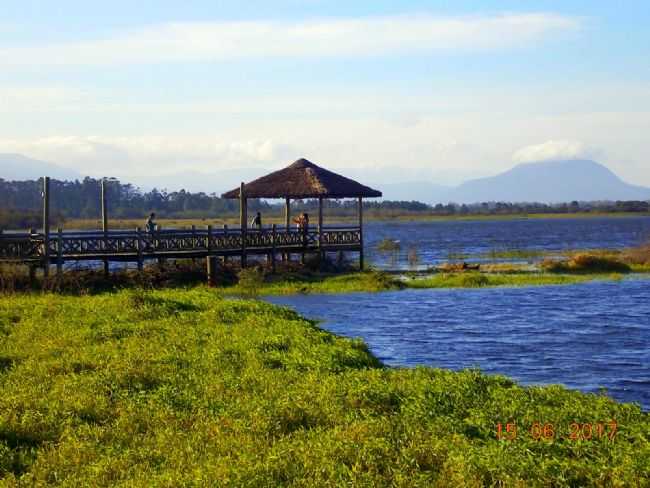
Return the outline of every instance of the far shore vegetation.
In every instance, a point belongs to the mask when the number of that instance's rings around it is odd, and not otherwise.
[[[569,202],[557,204],[497,202],[480,202],[473,204],[440,203],[433,205],[415,201],[367,200],[364,204],[366,220],[385,221],[408,221],[543,218],[578,218],[650,215],[650,201],[635,201]],[[109,224],[111,228],[134,228],[142,225],[145,216],[152,212],[156,213],[158,222],[163,228],[238,224],[239,201],[220,198],[217,194],[194,193],[182,190],[171,192],[156,189],[145,192],[132,185],[110,179],[107,189]],[[52,204],[51,213],[52,225],[68,229],[100,229],[100,179],[86,178],[80,181],[68,182],[51,180]],[[41,227],[41,181],[7,181],[0,179],[0,230],[21,230]],[[324,204],[325,222],[356,222],[356,202],[352,200],[326,200]],[[261,211],[264,224],[284,222],[284,202],[251,199],[248,207],[250,212]],[[292,211],[296,213],[317,213],[317,200],[299,200],[292,202]]]

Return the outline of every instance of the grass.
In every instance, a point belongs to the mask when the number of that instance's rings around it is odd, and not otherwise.
[[[522,271],[487,273],[471,271],[467,272],[436,273],[423,276],[408,274],[403,277],[394,277],[381,271],[367,271],[362,273],[357,272],[344,274],[301,274],[270,276],[263,278],[253,287],[256,295],[277,295],[389,291],[407,288],[464,288],[563,285],[575,284],[597,280],[620,280],[624,276],[618,273],[594,273],[590,274],[534,272]],[[224,286],[220,290],[227,295],[250,296],[250,284],[242,285]]]
[[[530,219],[563,219],[586,218],[600,218],[605,217],[620,218],[647,216],[647,213],[623,212],[599,212],[565,213],[496,215],[475,214],[471,215],[434,215],[424,212],[413,213],[385,212],[378,213],[372,209],[365,209],[364,218],[368,221],[456,221],[479,220],[518,220],[523,218]],[[235,215],[225,215],[220,218],[207,217],[203,218],[161,218],[156,221],[164,228],[188,228],[194,225],[203,228],[208,225],[220,226],[224,224],[231,225],[239,225],[239,217]],[[101,219],[69,219],[65,221],[65,229],[101,229]],[[142,219],[114,219],[109,222],[110,228],[132,229],[143,226],[147,216],[143,215]],[[355,215],[325,215],[326,222],[355,223],[359,218]],[[284,224],[284,215],[269,213],[262,216],[266,224]]]
[[[632,271],[630,266],[616,257],[601,255],[590,253],[577,253],[567,260],[558,261],[554,260],[542,262],[541,267],[548,272],[571,273],[587,273],[587,274],[612,272],[621,273],[628,273]]]
[[[401,248],[400,242],[392,239],[384,239],[377,243],[376,247],[378,251],[385,252],[398,252]]]
[[[251,267],[239,273],[229,268],[221,269],[217,276],[220,280],[215,290],[222,295],[252,298],[261,295],[277,295],[390,291],[408,288],[463,288],[517,286],[534,286],[575,284],[595,280],[619,280],[623,277],[621,273],[611,272],[551,272],[531,271],[518,266],[507,264],[486,266],[484,271],[435,272],[424,276],[409,272],[402,276],[393,276],[384,272],[373,270],[362,272],[313,272],[302,270],[287,270],[275,275],[269,274],[258,267]],[[4,275],[0,269],[0,296],[28,291],[39,292],[43,290],[75,295],[84,295],[138,288],[154,289],[196,286],[206,281],[205,272],[199,264],[183,263],[177,266],[169,265],[162,269],[154,265],[141,274],[134,270],[115,272],[107,279],[98,271],[79,271],[64,273],[62,280],[52,278],[46,282],[39,282],[34,288],[30,288],[27,278],[22,272],[13,270]],[[632,265],[632,271],[642,273],[650,272],[648,265]]]
[[[605,274],[581,275],[541,273],[537,272],[520,273],[490,273],[466,272],[464,273],[441,273],[422,278],[416,278],[405,282],[405,286],[412,288],[467,288],[513,286],[534,286],[575,284],[600,279],[618,280],[622,277],[617,274]]]
[[[385,273],[374,271],[357,272],[338,274],[312,273],[287,273],[275,276],[269,275],[265,276],[253,287],[256,295],[280,295],[326,293],[374,292],[396,290],[405,287],[402,283]],[[231,295],[251,296],[248,292],[251,287],[246,283],[243,288],[239,282],[237,285],[220,288],[223,293]]]
[[[523,388],[505,377],[485,375],[474,369],[458,372],[429,368],[400,369],[384,368],[361,341],[336,337],[290,311],[261,302],[223,299],[218,291],[202,288],[148,292],[135,290],[89,296],[27,295],[0,297],[0,485],[127,486],[406,486],[642,486],[650,475],[650,419],[637,405],[617,403],[603,395],[583,394],[557,386]],[[615,420],[619,426],[616,438],[534,440],[530,432],[534,422],[553,424],[556,431],[568,434],[571,422],[596,424]],[[516,440],[496,440],[497,423],[517,423]]]

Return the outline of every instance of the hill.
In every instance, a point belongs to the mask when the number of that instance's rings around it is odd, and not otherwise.
[[[650,189],[629,184],[623,181],[610,170],[601,164],[590,160],[562,160],[521,164],[503,173],[490,177],[467,181],[446,194],[447,200],[462,203],[467,203],[483,201],[540,202],[597,201],[606,200],[650,200]]]
[[[73,170],[52,163],[26,157],[20,154],[4,153],[0,153],[0,178],[9,181],[13,181],[34,180],[46,176],[62,180],[71,180],[82,179],[82,175]]]

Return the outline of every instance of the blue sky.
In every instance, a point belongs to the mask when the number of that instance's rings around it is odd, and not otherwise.
[[[650,185],[650,150],[646,135],[650,122],[650,7],[647,2],[571,1],[501,2],[359,1],[169,1],[57,2],[4,0],[0,20],[0,152],[17,152],[54,162],[94,176],[113,175],[138,182],[157,178],[201,189],[201,175],[230,170],[271,170],[302,156],[332,168],[366,176],[372,182],[423,180],[452,184],[467,177],[492,174],[523,161],[588,157],[602,161],[631,183]]]

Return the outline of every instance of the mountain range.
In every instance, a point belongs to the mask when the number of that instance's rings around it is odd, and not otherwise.
[[[20,154],[6,153],[0,153],[0,178],[7,181],[34,180],[46,175],[59,180],[70,180],[81,179],[83,176],[73,170],[48,162],[30,158]]]
[[[576,201],[619,200],[650,200],[650,188],[626,183],[604,165],[590,160],[561,160],[521,164],[494,176],[469,180],[455,187],[446,186],[424,181],[372,185],[381,190],[387,200],[419,201],[430,204],[451,202],[458,203],[470,203],[490,201],[551,203]],[[148,189],[154,186],[174,190],[184,187],[191,190],[220,193],[235,187],[241,180],[248,181],[265,173],[264,168],[250,169],[225,170],[209,174],[189,173],[166,176],[153,176],[146,182],[132,181]],[[63,180],[81,179],[83,175],[55,164],[26,157],[19,154],[0,154],[0,178],[7,180],[21,180],[36,179],[44,175]]]
[[[650,200],[650,188],[628,184],[602,164],[589,160],[561,160],[520,164],[509,170],[494,176],[469,180],[455,187],[447,187],[424,182],[387,184],[380,186],[385,198],[392,200],[414,200],[430,203],[446,202],[465,203],[487,202],[492,201],[557,203],[575,201],[622,200]]]

